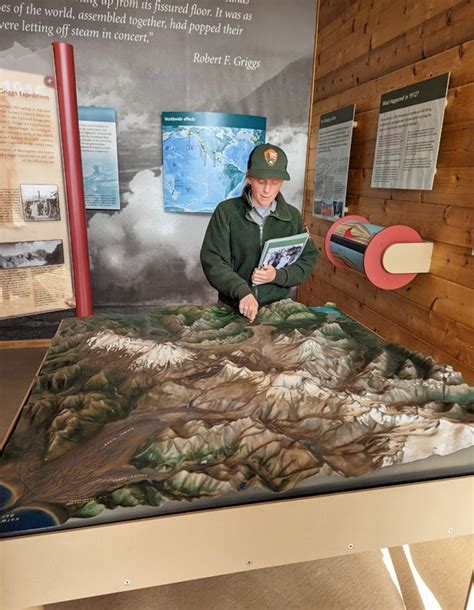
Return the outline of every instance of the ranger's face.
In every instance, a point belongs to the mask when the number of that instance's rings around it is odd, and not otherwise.
[[[283,180],[275,179],[259,179],[248,176],[247,179],[251,187],[251,198],[254,204],[260,207],[266,207],[270,206],[282,187]]]

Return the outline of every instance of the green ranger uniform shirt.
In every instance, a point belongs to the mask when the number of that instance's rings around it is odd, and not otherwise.
[[[206,232],[201,250],[201,263],[205,274],[209,282],[219,293],[220,300],[233,307],[237,307],[240,300],[252,292],[261,306],[287,297],[290,288],[303,282],[314,269],[318,254],[313,242],[309,238],[300,257],[295,263],[277,270],[273,283],[252,286],[251,278],[253,270],[258,266],[264,243],[269,239],[287,237],[304,232],[303,220],[298,210],[287,203],[280,192],[276,198],[276,205],[261,225],[252,218],[252,204],[249,197],[249,190],[247,186],[241,197],[230,199],[222,202],[218,205],[211,218]]]

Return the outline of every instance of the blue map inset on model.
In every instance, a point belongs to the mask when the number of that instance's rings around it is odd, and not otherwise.
[[[195,113],[175,112],[163,112],[162,117],[163,151],[163,182],[165,211],[174,212],[212,213],[219,202],[240,195],[244,186],[248,157],[254,147],[265,142],[266,119],[263,117],[222,113],[200,112]]]

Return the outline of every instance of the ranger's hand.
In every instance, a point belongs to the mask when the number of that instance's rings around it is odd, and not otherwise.
[[[244,316],[249,319],[250,322],[253,322],[255,320],[258,310],[258,302],[254,296],[254,295],[250,293],[244,297],[239,301],[239,312]]]
[[[273,266],[268,264],[264,264],[262,268],[255,268],[252,274],[252,283],[255,285],[259,285],[273,282],[276,276],[276,270]]]

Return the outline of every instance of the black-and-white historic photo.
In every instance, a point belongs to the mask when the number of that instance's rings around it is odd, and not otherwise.
[[[0,269],[8,269],[54,265],[64,264],[64,252],[62,240],[39,240],[35,241],[28,241],[5,243],[0,243]]]
[[[24,220],[28,222],[31,221],[60,221],[60,212],[58,192],[58,186],[49,184],[21,184],[20,189]]]
[[[278,269],[293,264],[299,257],[305,245],[291,245],[293,246],[280,247],[270,250],[269,254],[266,261],[268,265],[269,264]]]

